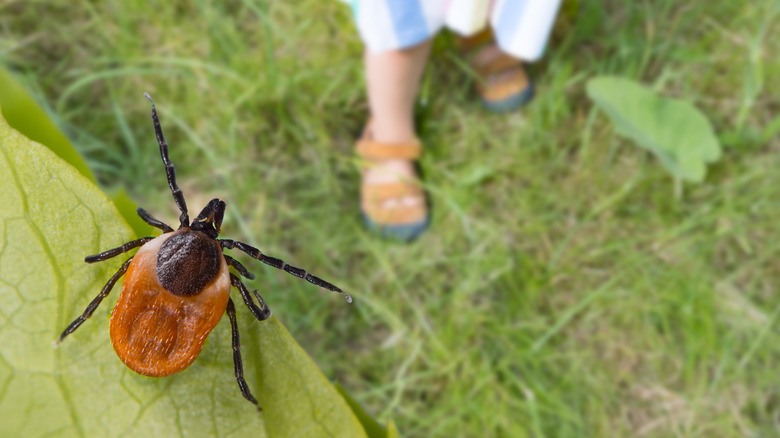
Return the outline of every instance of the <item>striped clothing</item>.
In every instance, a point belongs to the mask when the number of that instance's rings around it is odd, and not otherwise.
[[[499,47],[505,52],[528,61],[538,60],[543,51],[561,0],[348,0],[351,4],[358,29],[364,42],[370,51],[375,52],[407,48],[429,39],[445,26],[466,37],[484,28],[489,20]]]

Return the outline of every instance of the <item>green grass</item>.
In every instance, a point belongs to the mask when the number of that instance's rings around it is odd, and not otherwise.
[[[0,61],[14,68],[70,134],[106,186],[124,185],[148,211],[175,223],[174,205],[166,188],[143,91],[154,96],[191,211],[217,196],[229,203],[223,235],[243,239],[346,288],[356,298],[353,306],[293,278],[242,259],[259,277],[249,285],[260,289],[273,310],[325,371],[384,422],[392,418],[407,437],[495,436],[514,437],[768,437],[780,435],[779,317],[780,195],[779,85],[780,9],[773,1],[651,2],[583,2],[576,17],[564,14],[544,60],[531,67],[539,95],[527,109],[503,117],[480,109],[450,35],[437,40],[427,79],[427,104],[419,112],[426,151],[422,161],[434,205],[433,227],[416,244],[385,243],[364,231],[357,211],[358,175],[350,149],[366,117],[360,43],[346,7],[334,2],[197,1],[187,6],[164,2],[0,2]],[[635,78],[667,96],[690,99],[708,115],[726,148],[701,185],[687,185],[677,200],[673,181],[653,157],[617,135],[585,97],[584,81],[600,73]]]

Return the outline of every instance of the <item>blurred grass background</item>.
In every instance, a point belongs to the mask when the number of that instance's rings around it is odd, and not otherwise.
[[[545,59],[531,67],[539,95],[527,109],[503,117],[484,112],[478,103],[450,34],[436,40],[419,114],[421,135],[427,150],[422,162],[434,205],[434,225],[417,243],[405,245],[383,242],[363,230],[358,213],[358,174],[350,148],[366,117],[360,43],[347,8],[337,2],[240,0],[217,2],[0,0],[0,57],[60,123],[106,187],[125,186],[139,204],[171,224],[177,216],[165,181],[143,91],[154,96],[188,204],[195,214],[213,196],[229,203],[222,236],[243,240],[340,285],[356,298],[352,306],[288,275],[241,258],[259,277],[248,285],[259,289],[273,310],[329,376],[362,402],[383,424],[392,417],[404,436],[607,437],[771,437],[780,435],[780,397],[778,321],[780,160],[780,7],[775,1],[731,2],[618,1],[566,3]],[[653,157],[617,135],[584,95],[584,81],[602,73],[638,79],[666,96],[691,100],[709,116],[726,150],[703,184],[685,186],[682,198],[674,199],[674,182]],[[243,336],[250,321],[243,311]]]

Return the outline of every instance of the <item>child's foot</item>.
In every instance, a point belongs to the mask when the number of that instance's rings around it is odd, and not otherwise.
[[[467,55],[470,63],[478,75],[479,82],[477,86],[483,105],[488,109],[495,112],[505,112],[513,110],[527,103],[533,97],[534,91],[533,85],[528,78],[521,61],[501,51],[494,41],[490,32],[486,31],[472,37],[466,38],[461,41],[461,48]]]
[[[414,239],[427,228],[429,221],[428,208],[425,195],[419,183],[419,179],[415,164],[421,153],[420,142],[414,139],[401,143],[381,143],[373,139],[368,126],[356,146],[357,152],[365,161],[362,174],[361,195],[361,209],[367,227],[380,232],[385,237],[406,241]]]

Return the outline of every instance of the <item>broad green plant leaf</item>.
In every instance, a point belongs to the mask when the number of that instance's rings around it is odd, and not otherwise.
[[[367,436],[359,420],[337,390],[325,377],[304,351],[293,339],[287,331],[273,316],[269,321],[256,324],[259,332],[255,345],[259,345],[259,388],[258,401],[264,407],[265,419],[270,437],[363,437]]]
[[[8,70],[0,66],[0,105],[4,117],[9,125],[14,129],[32,140],[45,145],[63,159],[74,167],[91,181],[96,182],[95,177],[85,161],[71,144],[67,138],[48,117],[44,109],[40,107]]]
[[[664,166],[675,178],[695,182],[703,181],[706,174],[706,164],[718,160],[721,155],[721,146],[708,119],[689,101],[659,97],[650,90],[631,80],[619,77],[601,76],[589,80],[587,86],[587,94],[611,119],[617,132],[631,139],[657,156]]]
[[[360,421],[369,438],[400,438],[400,435],[395,424],[392,420],[389,421],[386,427],[382,427],[375,419],[368,414],[360,403],[356,400],[342,387],[338,384],[335,385],[337,389],[351,407],[353,411]]]
[[[387,432],[387,438],[400,438],[400,435],[395,424],[392,420],[388,423]]]
[[[28,138],[44,145],[65,161],[74,167],[83,175],[92,182],[97,182],[94,175],[84,160],[66,137],[10,72],[0,66],[0,107],[7,122],[11,127]],[[139,235],[147,235],[152,229],[136,215],[136,205],[122,188],[110,194],[112,199],[124,218]]]
[[[137,436],[238,437],[273,437],[318,436],[365,437],[365,433],[349,406],[274,317],[264,322],[253,321],[245,309],[239,309],[245,371],[249,385],[266,410],[261,414],[241,396],[234,378],[229,323],[225,317],[210,336],[200,357],[185,371],[163,379],[139,376],[125,367],[113,352],[108,335],[108,317],[121,288],[119,283],[90,320],[55,349],[51,343],[71,320],[80,314],[126,257],[91,265],[84,263],[83,257],[113,247],[136,237],[113,204],[92,182],[45,147],[22,136],[0,117],[0,252],[0,400],[0,437],[133,437]]]
[[[369,438],[383,438],[387,436],[387,431],[372,417],[368,414],[360,403],[356,400],[340,385],[336,383],[335,386],[338,391],[349,405],[361,423]]]

